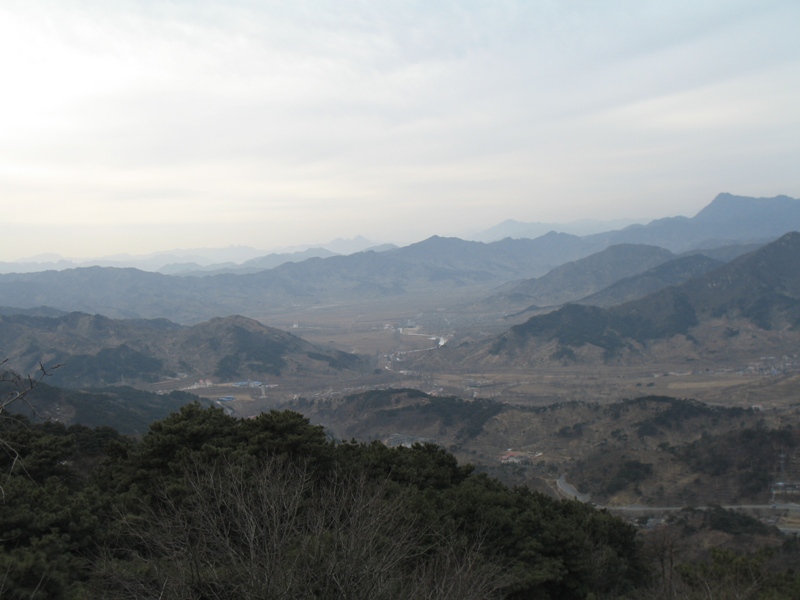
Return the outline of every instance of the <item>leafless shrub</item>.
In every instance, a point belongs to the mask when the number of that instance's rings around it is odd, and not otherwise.
[[[406,495],[385,483],[372,483],[362,474],[336,468],[324,477],[315,477],[308,467],[273,457],[257,467],[244,460],[225,460],[210,466],[187,462],[181,484],[164,485],[148,507],[141,506],[138,516],[125,516],[117,544],[106,551],[97,565],[104,576],[97,587],[102,598],[138,598],[347,599],[407,599],[474,600],[494,597],[504,582],[500,568],[484,559],[478,547],[450,536],[425,530],[409,512]]]

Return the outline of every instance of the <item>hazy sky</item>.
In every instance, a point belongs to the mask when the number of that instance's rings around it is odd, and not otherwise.
[[[796,0],[588,1],[392,1],[88,0],[1,0],[0,13],[0,198],[5,219],[0,261],[52,251],[75,257],[187,247],[249,245],[264,249],[362,235],[374,240],[408,244],[433,234],[458,235],[507,220],[560,222],[583,218],[691,216],[723,191],[751,196],[800,195],[800,3]]]

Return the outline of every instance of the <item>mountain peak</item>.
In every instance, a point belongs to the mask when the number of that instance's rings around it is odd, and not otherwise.
[[[738,221],[744,219],[757,218],[762,220],[772,217],[800,218],[800,201],[784,195],[777,196],[770,198],[758,198],[734,195],[729,193],[719,193],[713,201],[700,211],[692,220],[707,222],[711,221],[724,222]]]

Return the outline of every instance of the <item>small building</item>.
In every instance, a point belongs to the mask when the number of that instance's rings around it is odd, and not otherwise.
[[[521,452],[509,451],[498,458],[502,465],[529,465],[533,464],[533,458],[528,452]],[[534,456],[541,456],[541,451]]]

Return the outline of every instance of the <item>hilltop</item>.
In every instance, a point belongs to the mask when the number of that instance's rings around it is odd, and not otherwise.
[[[596,241],[603,241],[608,244],[631,243],[640,243],[656,245],[678,253],[694,249],[728,245],[734,243],[748,243],[769,241],[791,231],[800,230],[800,201],[786,196],[778,196],[770,198],[757,198],[721,193],[708,205],[691,218],[681,216],[658,219],[644,225],[632,225],[621,230],[597,234],[587,238]]]
[[[187,376],[211,380],[262,379],[286,376],[324,377],[343,372],[361,373],[369,364],[364,357],[309,343],[295,336],[241,316],[221,317],[189,327],[179,325],[164,319],[146,320],[138,319],[120,320],[82,313],[70,313],[56,317],[18,315],[0,316],[0,355],[10,357],[7,366],[23,373],[35,372],[39,364],[64,364],[52,376],[53,383],[75,387],[125,383],[151,383],[167,377]]]

